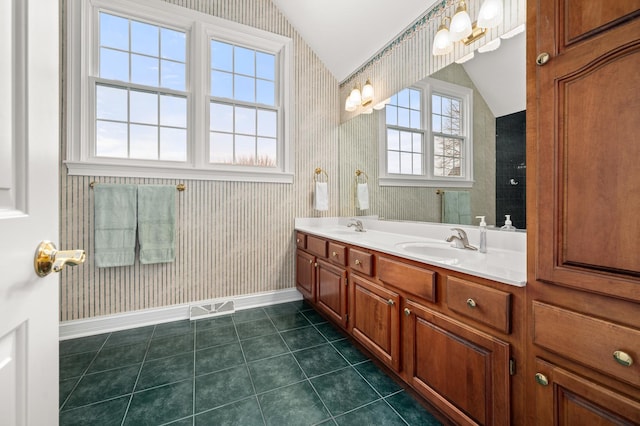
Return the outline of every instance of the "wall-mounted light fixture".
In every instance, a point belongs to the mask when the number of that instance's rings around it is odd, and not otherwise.
[[[369,106],[373,101],[374,93],[374,89],[369,79],[367,79],[361,91],[358,84],[355,85],[350,94],[347,98],[345,104],[345,110],[349,112],[353,112],[360,106],[365,108]]]
[[[481,6],[477,22],[471,23],[471,19],[467,11],[465,0],[460,0],[453,17],[444,16],[434,38],[432,50],[432,54],[437,56],[450,53],[453,49],[453,44],[458,41],[462,41],[467,46],[482,37],[486,33],[486,29],[499,25],[503,19],[503,0],[485,0]],[[447,20],[451,22],[447,27]]]

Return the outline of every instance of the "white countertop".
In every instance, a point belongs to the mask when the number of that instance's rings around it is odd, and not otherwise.
[[[522,287],[526,285],[526,232],[509,232],[492,229],[487,229],[487,254],[465,249],[453,249],[444,239],[452,234],[451,228],[458,227],[466,230],[471,245],[478,246],[479,238],[479,230],[477,226],[464,226],[444,224],[378,220],[373,217],[357,217],[363,222],[366,232],[356,232],[354,228],[346,226],[350,218],[331,217],[333,218],[295,218],[296,230],[333,240],[382,252],[427,264],[484,278],[515,286]],[[420,252],[420,246],[426,247],[427,252],[431,246],[436,253],[443,252],[443,256]],[[418,248],[413,251],[412,246]]]

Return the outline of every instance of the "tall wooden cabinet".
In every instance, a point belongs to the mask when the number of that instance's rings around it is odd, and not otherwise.
[[[529,329],[526,394],[529,402],[528,423],[543,425],[640,424],[640,217],[640,13],[640,3],[636,0],[530,0],[528,4],[527,75],[528,244],[527,324]]]

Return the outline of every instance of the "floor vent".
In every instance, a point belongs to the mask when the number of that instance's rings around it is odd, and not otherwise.
[[[235,307],[233,301],[224,301],[220,302],[212,303],[200,305],[190,305],[190,320],[194,320],[211,317],[228,314],[235,313]]]

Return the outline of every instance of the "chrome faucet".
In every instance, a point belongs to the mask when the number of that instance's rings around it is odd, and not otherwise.
[[[456,231],[458,235],[452,235],[445,239],[448,242],[453,242],[456,248],[466,249],[473,250],[477,250],[477,247],[470,245],[468,239],[466,232],[462,229],[458,228],[451,228],[452,231]]]
[[[366,232],[366,231],[363,227],[363,222],[354,218],[352,218],[349,220],[349,224],[348,222],[347,227],[355,227],[355,231],[358,232]]]

